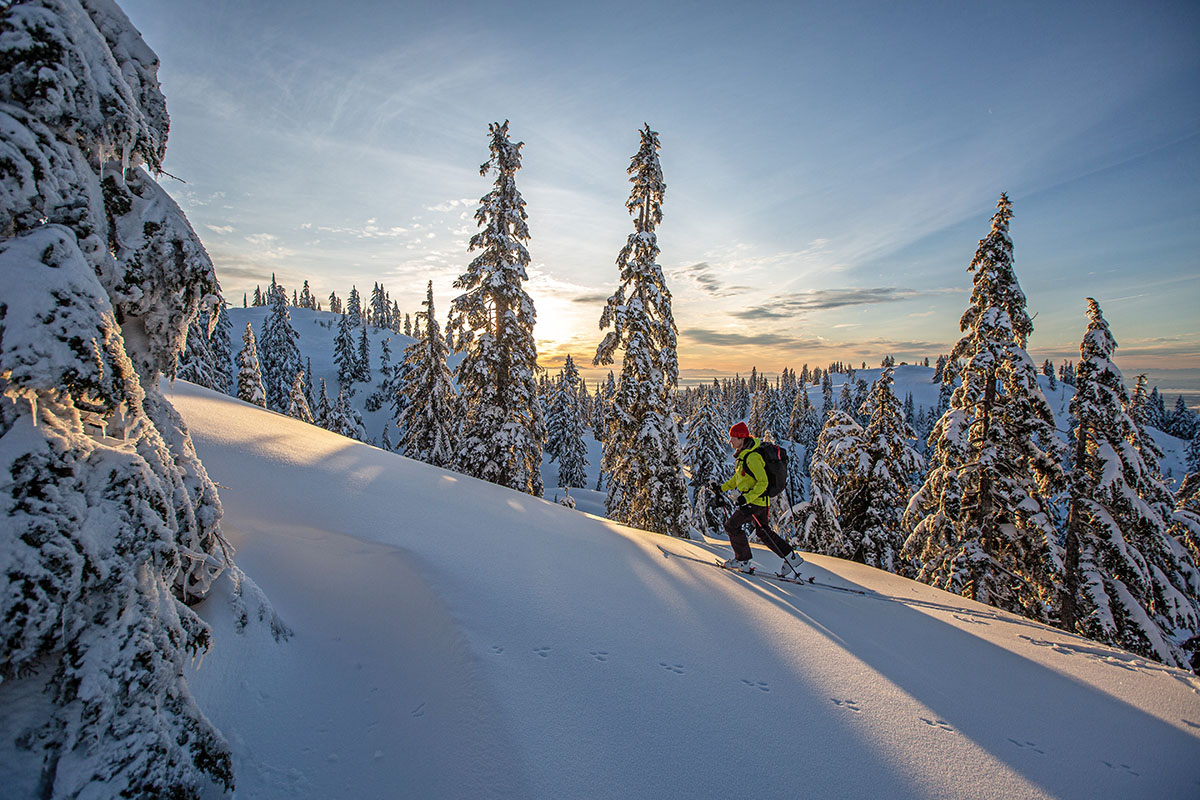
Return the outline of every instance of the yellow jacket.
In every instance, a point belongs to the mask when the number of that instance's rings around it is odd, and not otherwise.
[[[753,437],[751,446],[742,448],[737,454],[733,477],[720,486],[722,491],[736,489],[745,497],[747,504],[757,506],[768,506],[768,499],[765,495],[768,483],[764,459],[757,451],[761,443],[760,439]]]

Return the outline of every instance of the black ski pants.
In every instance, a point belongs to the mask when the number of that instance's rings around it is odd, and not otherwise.
[[[779,557],[784,558],[794,549],[773,531],[769,528],[769,511],[767,506],[757,506],[745,504],[736,507],[734,511],[726,521],[724,527],[733,549],[735,557],[740,560],[749,560],[752,556],[747,534],[744,528],[748,523],[763,542]]]

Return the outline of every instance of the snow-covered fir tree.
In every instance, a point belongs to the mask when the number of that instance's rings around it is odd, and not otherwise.
[[[367,326],[365,325],[360,328],[360,335],[356,350],[356,372],[355,379],[357,382],[370,383],[372,376],[372,371],[370,361],[370,346],[367,334]]]
[[[373,289],[370,304],[372,324],[377,328],[388,329],[392,328],[391,305],[387,293],[382,284],[376,284]]]
[[[345,305],[345,315],[348,316],[351,327],[358,328],[364,324],[363,311],[361,297],[357,291],[356,286],[352,286]]]
[[[248,321],[243,336],[243,346],[238,355],[237,397],[242,400],[266,408],[266,394],[261,375],[261,369],[252,324]]]
[[[336,292],[331,292],[329,299],[329,311],[336,314],[343,314],[343,304],[340,298],[337,297]]]
[[[659,264],[656,229],[661,220],[665,185],[658,155],[660,146],[657,134],[646,124],[640,132],[641,144],[628,169],[633,188],[625,206],[634,218],[635,229],[617,257],[620,285],[608,300],[600,320],[601,329],[612,327],[598,348],[594,361],[598,365],[613,364],[618,349],[623,351],[620,379],[603,439],[620,444],[605,449],[605,466],[610,482],[606,505],[609,518],[635,527],[686,538],[689,506],[683,472],[683,459],[674,418],[673,402],[678,376],[676,329],[671,309],[671,295]]]
[[[315,406],[313,408],[314,423],[324,428],[328,428],[328,420],[333,407],[330,401],[325,380],[321,378],[320,391],[317,397]]]
[[[833,392],[832,375],[830,371],[825,371],[821,380],[822,403],[821,418],[823,423],[831,412],[836,409],[836,405]]]
[[[580,376],[572,358],[568,355],[558,378],[554,383],[547,418],[547,444],[546,449],[559,464],[558,483],[559,488],[586,488],[587,451],[584,439],[584,415],[579,403]]]
[[[215,323],[218,316],[216,310],[211,308],[197,315],[189,325],[186,345],[178,360],[175,373],[177,378],[224,393],[228,393],[229,381],[229,373],[228,360],[223,365],[214,350]]]
[[[313,370],[312,369],[311,357],[306,357],[304,371],[305,378],[304,385],[304,393],[307,404],[308,403],[310,410],[314,408],[316,403],[316,398],[312,381]]]
[[[316,310],[316,301],[310,289],[308,280],[304,280],[303,285],[298,298],[297,305],[300,308]]]
[[[422,337],[405,349],[401,369],[397,371],[398,381],[396,392],[403,400],[393,406],[401,410],[395,424],[401,435],[398,451],[409,457],[435,466],[448,468],[453,466],[458,407],[452,375],[447,363],[448,354],[436,317],[430,280],[423,312],[418,312],[418,318],[425,317],[426,323]]]
[[[1095,299],[1088,298],[1089,324],[1081,346],[1071,410],[1076,428],[1072,500],[1065,549],[1061,624],[1092,639],[1114,645],[1168,664],[1190,669],[1198,653],[1184,648],[1200,631],[1200,574],[1187,547],[1169,532],[1174,516],[1173,500],[1158,477],[1154,454],[1138,444],[1148,436],[1128,411],[1129,401],[1120,371],[1111,360],[1117,345]]]
[[[218,376],[219,390],[228,395],[233,389],[233,377],[232,368],[234,361],[232,338],[233,327],[225,303],[218,303],[216,323],[209,337],[209,347],[214,363],[214,370]]]
[[[537,395],[536,373],[537,355],[533,332],[536,316],[533,300],[524,289],[530,257],[525,245],[529,238],[525,205],[514,178],[521,165],[521,143],[510,142],[507,121],[489,125],[490,157],[480,168],[481,176],[496,171],[493,189],[482,198],[474,217],[481,230],[470,239],[469,251],[479,253],[453,285],[465,292],[453,301],[450,326],[463,357],[456,372],[461,404],[458,469],[470,475],[537,496],[544,492],[540,472],[545,426]]]
[[[47,797],[77,797],[92,793],[131,797],[196,796],[233,787],[230,749],[194,702],[184,675],[187,661],[211,647],[209,628],[184,604],[202,598],[219,572],[232,567],[220,528],[221,506],[182,420],[158,390],[161,376],[172,377],[190,323],[218,294],[212,264],[182,212],[146,170],[160,171],[169,124],[157,77],[158,60],[117,6],[105,0],[45,0],[0,6],[0,275],[0,518],[5,521],[0,543],[0,704],[43,703],[43,725],[16,733],[42,765],[40,793]]]
[[[337,333],[334,342],[334,359],[337,369],[337,379],[340,387],[351,388],[353,384],[358,378],[360,373],[358,355],[353,336],[353,327],[350,315],[344,314],[339,317]]]
[[[344,387],[339,390],[338,396],[326,415],[323,427],[332,432],[361,441],[366,441],[366,432],[364,423],[360,414],[351,404],[348,391]]]
[[[839,490],[838,501],[842,529],[853,549],[849,558],[892,572],[900,572],[900,554],[906,535],[903,525],[903,510],[911,493],[910,478],[921,470],[923,460],[910,444],[915,436],[893,391],[893,369],[885,368],[860,410],[860,415],[868,421],[862,436],[862,454],[856,459],[862,467],[853,476],[853,482]]]
[[[1025,308],[1025,298],[1013,270],[1012,243],[1008,230],[1013,208],[1007,196],[1002,194],[987,237],[981,240],[968,270],[974,273],[972,299],[959,324],[964,334],[950,354],[950,363],[958,363],[961,382],[931,434],[931,465],[925,481],[908,504],[905,519],[912,532],[905,546],[906,554],[922,563],[918,579],[944,589],[1042,621],[1052,620],[1057,606],[1060,566],[1057,531],[1049,499],[1065,483],[1056,453],[1052,449],[1054,425],[1052,413],[1040,390],[1035,367],[1024,348],[1033,327]]]
[[[714,536],[722,534],[723,518],[706,488],[714,481],[723,482],[728,478],[729,447],[727,441],[727,431],[720,408],[722,401],[717,388],[710,388],[702,393],[695,410],[686,422],[686,437],[688,442],[683,454],[690,476],[690,486],[693,492],[694,520]]]
[[[281,412],[286,411],[290,392],[296,374],[302,367],[298,343],[299,335],[292,325],[285,289],[275,283],[273,278],[268,297],[269,311],[263,321],[262,332],[258,340],[258,352],[263,382],[267,398],[267,408]]]
[[[620,443],[605,438],[604,432],[608,430],[608,426],[612,413],[612,405],[616,392],[616,382],[614,373],[610,370],[604,383],[597,385],[593,408],[592,428],[595,438],[601,443],[601,462],[596,484],[594,490],[600,492],[607,476],[605,464],[612,461],[615,456],[609,456],[609,450],[618,447]]]
[[[799,546],[807,551],[847,558],[854,553],[855,547],[843,532],[840,521],[839,490],[844,486],[856,484],[865,466],[861,459],[864,451],[863,429],[849,413],[835,409],[828,415],[817,439],[809,469],[810,477],[810,498],[798,505],[799,524],[798,528]]]
[[[302,370],[296,374],[289,396],[289,400],[286,412],[287,416],[309,423],[314,423],[314,416],[306,396],[305,381],[305,374]]]
[[[1196,429],[1196,422],[1195,413],[1189,409],[1182,395],[1179,395],[1167,423],[1167,432],[1180,439],[1189,440],[1193,437]]]

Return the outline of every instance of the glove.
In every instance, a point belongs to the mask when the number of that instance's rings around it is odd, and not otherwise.
[[[737,507],[745,506],[747,501],[744,495],[739,495],[736,500]]]

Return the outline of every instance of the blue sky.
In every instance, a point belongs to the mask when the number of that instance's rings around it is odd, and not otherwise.
[[[568,352],[583,363],[594,355],[603,300],[616,286],[615,258],[633,225],[623,205],[630,189],[625,171],[644,121],[660,134],[667,193],[658,241],[674,304],[684,376],[849,361],[934,357],[953,345],[971,284],[966,269],[1002,190],[1013,199],[1016,268],[1036,322],[1029,349],[1035,360],[1077,358],[1087,295],[1097,297],[1120,345],[1116,360],[1128,377],[1146,370],[1163,389],[1200,389],[1200,6],[1193,2],[646,3],[270,2],[263,0],[123,0],[122,6],[156,52],[173,125],[165,168],[188,183],[167,182],[214,258],[226,295],[233,302],[274,273],[290,288],[307,278],[321,297],[382,282],[404,310],[417,311],[430,278],[443,315],[466,263],[475,207],[491,183],[478,172],[487,155],[487,124],[505,119],[526,148],[518,183],[530,214],[531,292],[537,305],[539,350],[552,367]]]

